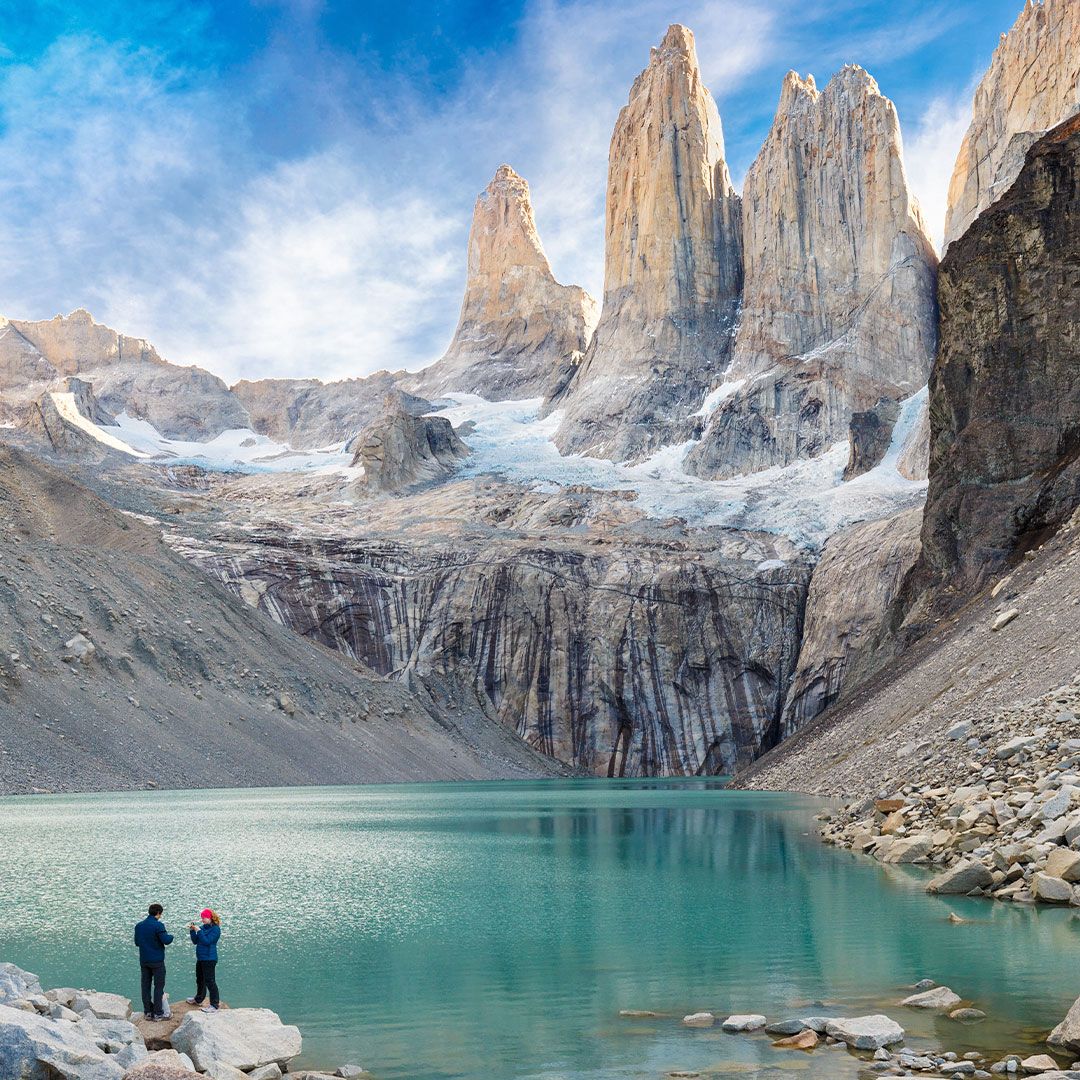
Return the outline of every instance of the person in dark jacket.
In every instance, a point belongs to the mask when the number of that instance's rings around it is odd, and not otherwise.
[[[220,918],[212,909],[206,908],[200,914],[201,926],[195,923],[189,924],[189,932],[196,949],[196,996],[187,999],[188,1004],[201,1005],[209,992],[209,1004],[203,1008],[204,1012],[217,1012],[220,1000],[216,976],[216,968],[218,960],[217,944],[221,935]]]
[[[164,1019],[163,997],[166,977],[165,949],[174,939],[160,919],[164,909],[160,903],[151,903],[148,909],[148,917],[135,926],[134,941],[139,950],[141,970],[141,986],[144,1014],[147,1021]]]

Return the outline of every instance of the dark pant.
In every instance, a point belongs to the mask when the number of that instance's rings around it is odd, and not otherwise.
[[[163,995],[166,978],[166,966],[163,962],[149,964],[141,963],[141,989],[144,1012],[146,1016],[163,1014]],[[151,986],[153,986],[153,994],[151,997]]]
[[[219,1004],[219,993],[216,978],[216,969],[217,961],[207,960],[196,960],[196,992],[195,999],[197,1003],[201,1004],[209,990],[210,1005],[216,1008]]]

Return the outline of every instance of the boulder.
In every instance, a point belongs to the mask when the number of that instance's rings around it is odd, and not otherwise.
[[[143,1045],[143,1039],[135,1025],[126,1020],[112,1019],[102,1019],[95,1016],[83,1017],[78,1020],[80,1029],[96,1042],[99,1047],[110,1053],[115,1053],[134,1043]]]
[[[128,1070],[123,1076],[123,1080],[189,1080],[198,1075],[192,1070],[177,1066],[166,1064],[159,1064],[147,1061],[139,1064]]]
[[[892,843],[881,862],[891,864],[909,864],[927,858],[933,849],[933,842],[931,836],[927,834],[917,834],[909,836],[898,838]]]
[[[1024,1059],[1019,1063],[1024,1072],[1030,1075],[1039,1074],[1044,1074],[1048,1072],[1057,1070],[1058,1064],[1050,1055],[1044,1054],[1039,1055],[1034,1055]]]
[[[129,1018],[132,1012],[130,1000],[119,995],[115,994],[90,991],[80,991],[75,997],[70,1007],[77,1013],[82,1013],[88,1011],[98,1018],[106,1020],[125,1020]]]
[[[988,887],[994,881],[991,871],[981,863],[973,860],[961,861],[930,880],[926,887],[927,892],[933,894],[953,894],[964,895],[976,889]]]
[[[927,1009],[949,1009],[959,1005],[962,999],[949,988],[944,986],[940,986],[930,990],[912,995],[901,1001],[901,1005],[909,1007]]]
[[[281,1068],[275,1061],[264,1066],[250,1071],[247,1075],[247,1080],[281,1080],[282,1074]],[[346,1075],[339,1070],[339,1074],[343,1076]]]
[[[1059,1047],[1071,1051],[1080,1053],[1080,997],[1073,1004],[1063,1021],[1054,1028],[1046,1041],[1052,1046]]]
[[[1080,882],[1080,851],[1057,849],[1048,856],[1045,867],[1045,874],[1073,883]]]
[[[1031,884],[1031,891],[1037,899],[1050,903],[1068,903],[1072,897],[1072,886],[1067,882],[1042,872],[1038,872],[1032,875]]]
[[[2,963],[0,967],[0,1004],[5,1004],[26,998],[32,995],[43,993],[37,976],[10,963]]]
[[[242,1008],[212,1013],[192,1012],[187,1014],[170,1039],[174,1048],[189,1055],[197,1069],[203,1070],[216,1061],[245,1071],[275,1062],[287,1062],[300,1053],[302,1042],[298,1027],[283,1024],[277,1014],[268,1009]]]
[[[767,1017],[757,1014],[736,1014],[728,1017],[722,1022],[722,1030],[729,1032],[746,1032],[759,1030],[765,1027]]]
[[[790,1019],[772,1023],[766,1025],[765,1030],[767,1034],[781,1036],[791,1036],[796,1035],[803,1031],[808,1029],[808,1025],[800,1019]]]
[[[976,1022],[986,1019],[986,1013],[979,1009],[975,1008],[960,1008],[954,1010],[949,1013],[949,1018],[961,1022]]]
[[[88,1036],[79,1030],[80,1025],[48,1019],[37,1014],[0,1004],[0,1077],[24,1080],[120,1080],[125,1072],[122,1066],[108,1057]]]
[[[807,1028],[799,1033],[772,1043],[775,1048],[787,1049],[812,1050],[818,1045],[819,1037],[817,1033]]]
[[[904,1028],[883,1014],[876,1014],[852,1018],[838,1018],[830,1020],[826,1026],[826,1034],[858,1050],[874,1050],[902,1042],[905,1036]]]
[[[247,1074],[231,1065],[226,1064],[222,1062],[212,1062],[202,1071],[213,1080],[246,1080]]]

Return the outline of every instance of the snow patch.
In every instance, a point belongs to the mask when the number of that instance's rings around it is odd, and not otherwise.
[[[134,448],[106,428],[96,424],[80,412],[77,406],[73,392],[51,392],[50,397],[59,414],[63,420],[105,445],[133,457],[142,458],[149,455]]]
[[[733,395],[745,385],[746,379],[742,379],[723,383],[708,394],[699,410],[691,414],[691,417],[709,417],[724,399]]]

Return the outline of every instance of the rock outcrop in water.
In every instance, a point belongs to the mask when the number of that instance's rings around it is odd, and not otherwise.
[[[687,414],[699,405],[707,388],[727,367],[742,278],[740,201],[733,188],[724,158],[722,129],[715,103],[702,83],[691,31],[673,25],[634,84],[616,125],[610,146],[605,246],[605,283],[601,317],[588,352],[555,402],[565,413],[555,438],[562,452],[581,452],[620,460],[640,457],[688,430]]]
[[[882,398],[896,401],[918,390],[929,373],[936,341],[935,256],[904,174],[899,124],[895,108],[864,69],[848,65],[819,93],[812,78],[786,77],[773,126],[745,181],[742,204],[745,286],[731,369],[724,381],[739,383],[711,414],[703,437],[686,461],[687,470],[708,479],[728,477],[816,455],[847,437],[852,414],[874,408]]]
[[[396,398],[390,398],[388,412],[358,435],[352,465],[363,467],[364,473],[361,482],[368,490],[386,492],[398,491],[420,483],[428,483],[448,477],[460,460],[468,456],[469,448],[456,434],[448,419],[438,416],[412,416]]]
[[[490,400],[541,397],[551,391],[559,366],[585,351],[598,316],[596,301],[579,286],[559,284],[554,277],[536,229],[528,182],[504,163],[476,202],[469,236],[467,281],[459,321],[449,348],[440,361],[404,382],[409,388],[432,398],[449,391],[476,393]]]
[[[923,532],[922,569],[932,580],[964,591],[978,586],[1018,552],[1037,543],[1070,515],[1080,501],[1080,286],[1077,276],[1077,253],[1080,249],[1080,117],[1075,117],[1035,142],[1015,183],[949,248],[940,276],[942,342],[931,383],[930,411],[932,431],[929,486]]]
[[[972,122],[962,144],[950,183],[945,235],[946,247],[959,238],[982,212],[1007,191],[1019,173],[1028,148],[1047,131],[1080,110],[1080,6],[1073,0],[1028,0],[1012,29],[1002,37],[989,68],[975,92]]]

